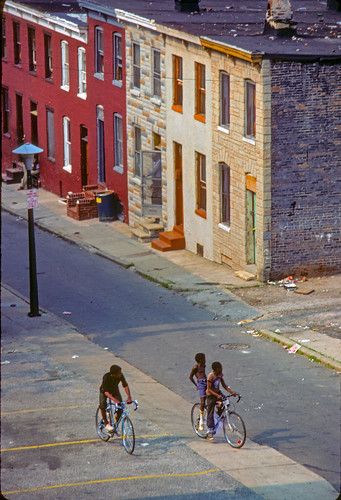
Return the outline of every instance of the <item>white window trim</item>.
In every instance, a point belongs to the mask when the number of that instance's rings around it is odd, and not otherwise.
[[[123,116],[118,113],[114,113],[114,144],[115,148],[114,153],[115,158],[114,159],[114,170],[120,173],[123,173],[124,166],[123,163],[123,155],[124,151],[123,144]],[[121,126],[121,157],[122,163],[116,163],[116,154],[117,148],[116,150],[117,140],[117,134],[116,119],[119,118]]]
[[[62,78],[61,89],[67,91],[71,90],[70,89],[70,76],[69,55],[69,45],[67,41],[63,40],[61,42],[61,74]]]
[[[252,139],[248,137],[243,136],[242,140],[244,140],[242,141],[252,145],[255,145],[256,143],[255,139]]]
[[[100,53],[103,57],[103,65],[104,63],[104,48],[99,49],[98,46],[98,33],[102,34],[101,40],[102,38],[102,44],[103,46],[104,39],[104,35],[103,30],[100,26],[96,26],[95,29],[95,71],[94,76],[99,79],[104,80],[104,72],[102,71],[97,71],[98,65],[98,56]]]
[[[78,91],[77,96],[83,99],[86,99],[87,95],[86,89],[84,93],[80,90],[82,89],[84,84],[85,84],[85,89],[87,88],[86,67],[86,49],[83,47],[78,47],[77,55],[78,57]],[[84,67],[83,64],[83,56],[84,58]],[[84,74],[85,76],[82,75]]]
[[[71,157],[71,137],[69,136],[70,124],[70,119],[67,117],[63,117],[63,149],[64,153],[63,164],[63,169],[71,173],[72,172]],[[66,160],[68,160],[68,163],[66,163]]]
[[[218,127],[217,125],[217,130],[224,133],[228,135],[230,134],[230,128],[222,126],[223,125],[219,125]]]
[[[230,226],[227,225],[223,223],[218,223],[218,228],[219,228],[225,231],[226,232],[230,232],[231,229]]]

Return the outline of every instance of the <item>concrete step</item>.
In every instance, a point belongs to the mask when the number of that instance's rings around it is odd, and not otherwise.
[[[185,239],[182,235],[175,231],[164,231],[166,232],[161,232],[159,235],[159,239],[167,244],[171,246],[172,250],[177,250],[184,249],[185,247]]]
[[[144,243],[152,241],[153,237],[148,233],[144,231],[137,227],[133,227],[132,229],[131,227],[131,232],[134,238],[135,238],[139,241]]]

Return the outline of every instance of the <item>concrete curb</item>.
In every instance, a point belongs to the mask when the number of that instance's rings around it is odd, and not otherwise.
[[[318,352],[302,345],[296,354],[299,354],[307,357],[312,360],[320,363],[326,367],[335,370],[339,373],[341,373],[341,363]],[[257,330],[262,336],[272,341],[280,344],[289,348],[298,342],[289,338],[283,336],[275,333],[269,330]]]

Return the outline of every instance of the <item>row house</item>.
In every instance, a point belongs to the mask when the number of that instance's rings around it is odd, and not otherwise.
[[[90,122],[97,124],[96,130],[89,131],[89,138],[96,136],[96,145],[89,145],[96,169],[90,169],[90,182],[120,174],[127,193],[126,213],[132,226],[143,228],[147,217],[166,229],[151,245],[161,251],[183,248],[230,267],[249,271],[262,280],[279,278],[289,274],[314,274],[336,272],[341,265],[340,136],[341,109],[339,80],[341,59],[340,28],[333,1],[323,5],[314,0],[308,17],[296,2],[269,0],[267,11],[262,0],[254,0],[252,9],[247,2],[233,1],[229,7],[218,1],[168,0],[153,2],[132,0],[128,5],[122,0],[82,1],[88,15],[88,44],[91,48],[87,67]],[[123,168],[117,168],[116,160],[109,159],[116,147],[108,146],[107,138],[115,134],[112,117],[115,113],[122,116]],[[122,67],[122,81],[113,76],[120,60]],[[115,38],[120,32],[122,43],[118,59]],[[119,103],[123,112],[111,109]],[[109,100],[116,93],[118,101]]]
[[[15,160],[12,150],[19,144],[29,141],[42,147],[44,151],[39,157],[41,183],[44,188],[63,197],[69,192],[79,192],[85,185],[102,183],[117,193],[123,206],[123,217],[128,221],[126,134],[126,112],[124,30],[118,23],[111,25],[89,16],[78,8],[69,13],[68,6],[58,5],[42,11],[43,5],[33,7],[28,3],[9,2],[5,3],[2,21],[2,129],[3,171]]]

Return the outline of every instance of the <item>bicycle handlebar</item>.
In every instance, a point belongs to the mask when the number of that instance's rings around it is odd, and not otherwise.
[[[237,395],[233,395],[231,394],[225,395],[223,396],[223,400],[224,400],[230,397],[234,397],[238,398],[236,402],[238,403],[240,401],[241,397],[241,395],[237,393]]]

